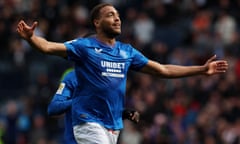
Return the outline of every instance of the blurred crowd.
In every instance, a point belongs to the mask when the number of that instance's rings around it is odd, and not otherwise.
[[[31,48],[24,40],[20,39],[16,33],[16,25],[22,18],[30,25],[35,21],[39,22],[36,33],[51,41],[63,42],[82,36],[90,31],[89,19],[89,12],[94,5],[103,2],[112,3],[119,11],[122,21],[122,35],[118,39],[131,44],[148,57],[163,64],[196,65],[204,64],[207,59],[216,54],[218,59],[226,59],[230,65],[227,74],[208,77],[200,76],[176,79],[162,79],[131,71],[128,76],[126,99],[126,107],[137,110],[141,113],[141,119],[137,125],[127,120],[123,121],[125,126],[120,136],[119,144],[240,144],[240,30],[240,0],[0,0],[0,127],[0,144],[62,144],[64,125],[62,116],[54,118],[47,116],[47,106],[58,86],[59,80],[63,71],[72,66],[71,62],[55,56],[44,55]]]

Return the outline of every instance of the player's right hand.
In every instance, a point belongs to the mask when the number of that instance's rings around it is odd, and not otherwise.
[[[30,26],[26,24],[22,19],[19,23],[18,22],[17,28],[16,30],[21,37],[26,40],[30,40],[34,33],[34,31],[36,27],[38,24],[39,23],[35,22]]]

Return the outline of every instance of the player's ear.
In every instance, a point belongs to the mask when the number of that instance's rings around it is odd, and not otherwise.
[[[93,22],[95,27],[99,27],[99,23],[100,23],[98,19],[95,19],[94,22]]]

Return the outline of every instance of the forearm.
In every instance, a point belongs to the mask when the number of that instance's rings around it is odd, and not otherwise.
[[[173,78],[186,77],[196,75],[201,75],[205,74],[206,70],[206,67],[204,66],[186,66],[170,65],[164,65],[164,66],[166,70],[166,72],[164,74],[165,77],[168,78]],[[161,73],[160,75],[162,75]]]
[[[24,39],[34,48],[39,51],[43,53],[60,56],[65,58],[66,56],[67,58],[67,49],[64,43],[59,43],[47,41],[47,40],[34,34],[34,31],[37,25],[37,22],[34,22],[32,26],[27,25],[22,19],[18,24],[17,29],[18,34]]]
[[[34,35],[29,39],[27,40],[32,47],[37,50],[43,53],[54,55],[63,56],[61,57],[66,57],[66,55],[64,51],[64,46],[65,48],[64,44],[60,43],[52,42],[48,41],[45,39],[41,37]]]
[[[194,75],[205,74],[205,73],[207,70],[206,66],[188,66],[170,65],[162,65],[158,63],[153,61],[149,61],[147,65],[142,69],[142,72],[146,73],[163,78],[175,78],[186,77]]]
[[[34,35],[29,39],[27,39],[28,43],[34,48],[39,51],[45,53],[49,53],[49,50],[48,45],[49,45],[47,40],[41,37],[39,37],[35,35]]]

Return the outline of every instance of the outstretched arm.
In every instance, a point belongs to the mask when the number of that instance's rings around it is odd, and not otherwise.
[[[18,24],[17,29],[18,34],[24,39],[33,47],[43,53],[60,56],[62,57],[66,57],[67,55],[67,50],[64,44],[63,43],[59,43],[47,41],[47,40],[41,37],[35,35],[34,32],[35,29],[38,23],[36,22],[32,23],[34,24],[30,26],[26,24],[22,19]]]
[[[151,74],[157,76],[159,76],[163,78],[175,78],[186,77],[196,75],[212,75],[216,74],[225,73],[228,68],[228,64],[227,61],[223,60],[213,60],[216,59],[216,55],[214,55],[214,56],[207,60],[207,61],[204,65],[198,66],[188,66],[170,65],[163,65],[158,63],[154,61],[149,60],[149,62],[143,67],[141,71],[145,73]]]

